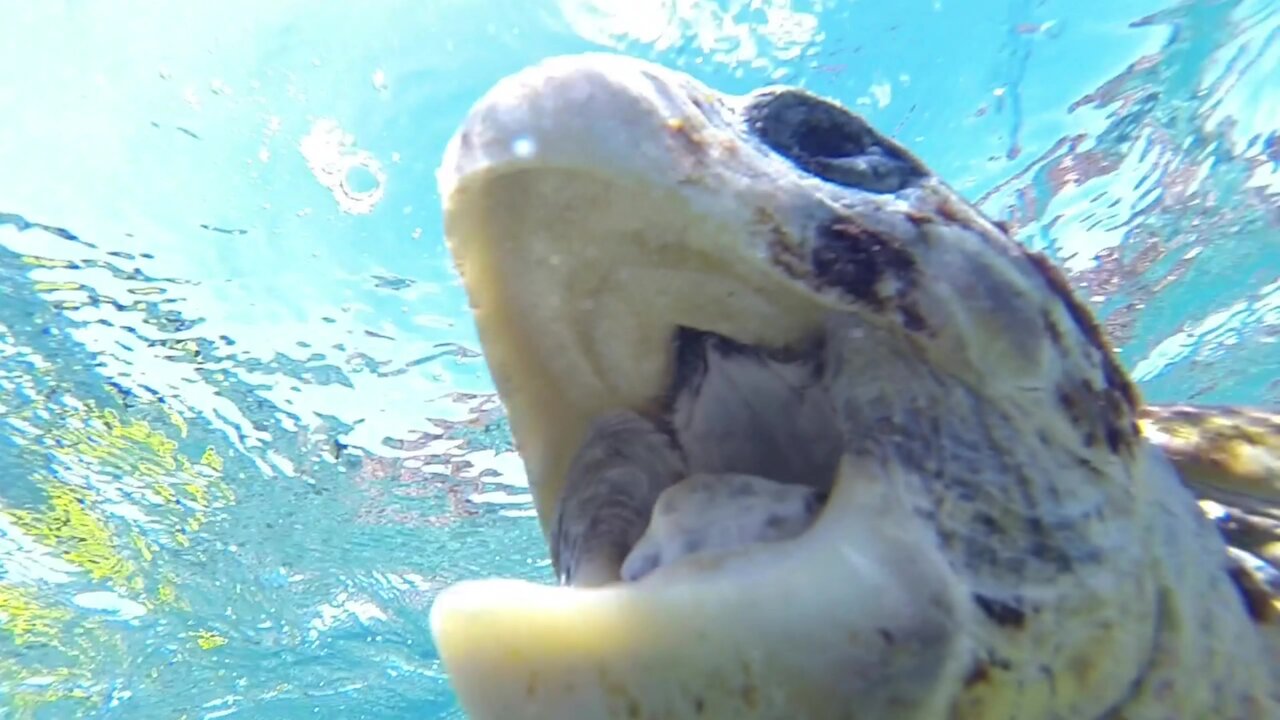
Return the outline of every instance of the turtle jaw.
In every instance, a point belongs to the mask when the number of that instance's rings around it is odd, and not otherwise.
[[[848,308],[794,276],[787,261],[832,211],[819,192],[821,184],[763,148],[742,141],[717,95],[684,77],[629,58],[588,55],[554,59],[503,80],[477,105],[447,149],[439,175],[447,238],[470,299],[478,334],[525,466],[544,534],[551,535],[567,472],[594,419],[621,409],[659,420],[674,373],[674,336],[681,327],[711,332],[748,346],[777,349],[807,346],[824,335],[832,311]],[[893,466],[864,467],[845,457],[817,523],[798,537],[713,556],[692,556],[633,583],[606,583],[602,588],[552,587],[507,580],[466,581],[441,593],[431,611],[432,634],[464,706],[472,718],[660,717],[842,717],[855,705],[871,717],[929,717],[939,696],[919,694],[918,687],[957,677],[957,585],[919,519],[904,508]]]
[[[859,464],[847,457],[841,464],[830,500],[815,524],[798,539],[758,544],[744,551],[669,565],[639,582],[584,589],[499,579],[467,581],[447,588],[437,597],[431,612],[432,636],[462,705],[473,720],[664,717],[680,719],[845,718],[854,707],[866,718],[941,718],[951,697],[944,689],[961,685],[967,648],[958,629],[966,604],[941,555],[926,543],[916,515],[902,502],[893,468]]]

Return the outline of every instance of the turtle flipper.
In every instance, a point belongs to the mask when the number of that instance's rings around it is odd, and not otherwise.
[[[1227,542],[1233,547],[1243,549],[1269,563],[1280,571],[1280,520],[1264,514],[1203,499],[1199,502],[1207,515],[1214,519]]]
[[[1226,406],[1149,405],[1142,410],[1139,420],[1143,434],[1174,462],[1185,481],[1199,496],[1245,509],[1280,517],[1280,413],[1250,408]]]
[[[1229,559],[1231,573],[1257,620],[1274,622],[1280,619],[1280,522],[1280,414],[1252,408],[1226,406],[1149,405],[1143,409],[1139,421],[1143,434],[1172,460],[1187,486],[1196,494],[1207,515],[1215,521],[1232,550]]]

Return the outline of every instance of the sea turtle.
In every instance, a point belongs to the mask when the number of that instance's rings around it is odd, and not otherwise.
[[[1166,455],[1144,435],[1179,425],[1205,427],[1210,415],[1152,415],[1061,272],[978,212],[906,150],[839,105],[797,88],[771,86],[743,96],[723,95],[682,73],[640,59],[595,53],[551,58],[502,80],[477,103],[446,149],[439,175],[447,238],[467,291],[489,368],[508,414],[560,585],[495,578],[462,582],[440,593],[431,611],[432,635],[463,706],[474,720],[630,718],[1018,718],[1280,718],[1275,631],[1242,600],[1239,566]],[[1253,482],[1202,467],[1196,480],[1256,499],[1275,474]]]

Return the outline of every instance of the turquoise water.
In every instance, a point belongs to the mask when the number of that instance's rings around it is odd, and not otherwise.
[[[1054,253],[1094,304],[1150,400],[1280,404],[1280,2],[850,0],[725,2],[592,0],[273,3],[4,2],[0,68],[0,718],[427,718],[459,716],[426,628],[434,593],[455,580],[492,573],[552,579],[527,490],[442,241],[434,172],[447,139],[473,101],[500,77],[551,54],[607,48],[658,60],[730,92],[773,82],[797,83],[842,100],[903,141],[992,216],[1012,222],[1024,242]]]

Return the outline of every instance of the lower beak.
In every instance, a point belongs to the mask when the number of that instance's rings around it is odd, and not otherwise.
[[[845,458],[828,506],[810,531],[793,540],[749,546],[732,553],[689,560],[663,568],[639,582],[584,589],[496,579],[465,582],[443,591],[431,611],[431,627],[440,653],[465,710],[473,720],[600,718],[844,718],[855,709],[875,717],[916,717],[930,709],[917,688],[945,684],[943,675],[956,673],[955,615],[964,605],[947,594],[954,585],[942,557],[919,542],[918,522],[898,498],[895,471]]]

